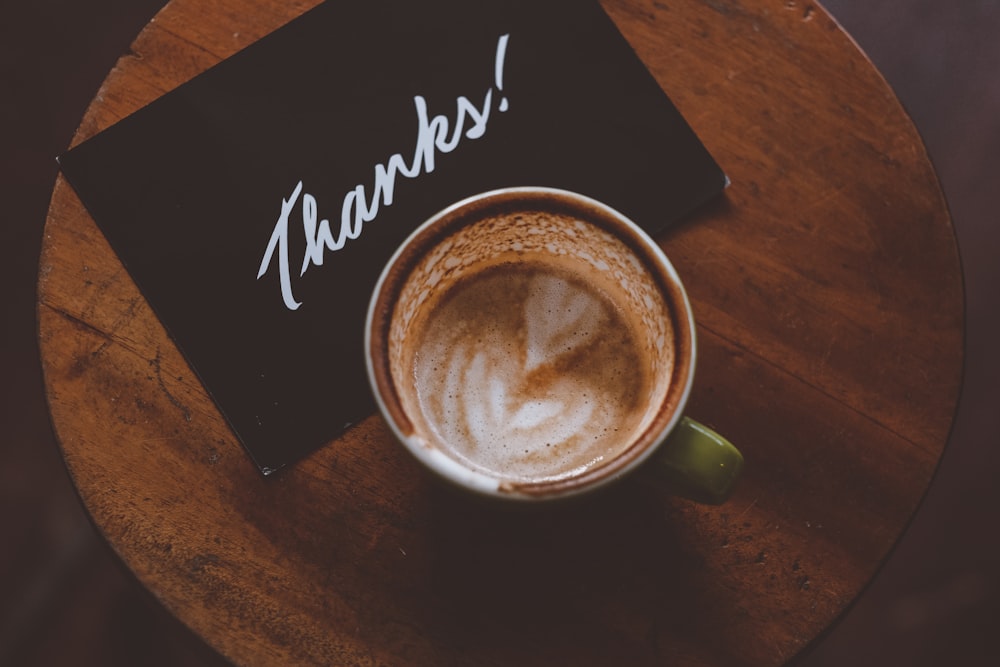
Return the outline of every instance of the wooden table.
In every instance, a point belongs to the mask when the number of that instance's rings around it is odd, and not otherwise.
[[[40,343],[51,413],[69,471],[94,522],[127,565],[168,608],[227,657],[243,665],[781,665],[833,624],[873,576],[922,500],[946,443],[960,388],[963,354],[963,289],[955,238],[938,182],[916,130],[879,74],[825,11],[814,3],[779,0],[690,1],[606,0],[605,8],[734,182],[724,197],[659,239],[689,288],[699,326],[700,364],[689,412],[737,441],[747,457],[746,476],[730,504],[715,509],[668,497],[642,475],[597,501],[539,513],[508,513],[460,502],[428,479],[396,444],[375,415],[275,479],[261,477],[72,191],[61,178],[56,184],[46,228],[39,286]],[[108,77],[84,119],[74,142],[88,137],[306,10],[316,1],[174,0],[146,28]]]

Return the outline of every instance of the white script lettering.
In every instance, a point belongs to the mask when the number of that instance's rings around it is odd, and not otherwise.
[[[339,228],[334,232],[328,219],[320,219],[318,202],[313,195],[303,192],[303,181],[298,182],[289,198],[282,200],[281,211],[264,253],[257,276],[258,280],[269,271],[274,254],[278,254],[278,270],[282,299],[289,310],[297,310],[303,304],[294,297],[289,262],[289,218],[301,198],[300,208],[305,242],[305,251],[299,275],[303,276],[311,265],[322,266],[325,252],[341,250],[348,241],[359,238],[365,224],[375,219],[381,206],[392,206],[396,179],[400,176],[410,179],[435,171],[435,155],[453,152],[463,139],[479,139],[485,134],[493,105],[493,91],[503,92],[503,68],[509,34],[500,36],[497,45],[493,86],[486,91],[480,107],[464,96],[457,97],[454,122],[442,114],[430,117],[426,100],[420,95],[414,97],[418,126],[417,139],[412,159],[408,165],[400,153],[393,154],[384,164],[375,164],[370,198],[364,185],[359,184],[345,194],[342,204]],[[509,108],[507,97],[501,97],[497,107],[502,113]]]

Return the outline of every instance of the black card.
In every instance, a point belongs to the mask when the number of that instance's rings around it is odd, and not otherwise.
[[[64,173],[263,473],[270,473],[320,447],[374,410],[363,361],[362,327],[369,297],[382,267],[399,243],[423,220],[453,202],[475,193],[507,186],[538,185],[570,189],[606,202],[654,233],[724,189],[726,178],[596,1],[551,1],[382,0],[323,4],[60,157]]]

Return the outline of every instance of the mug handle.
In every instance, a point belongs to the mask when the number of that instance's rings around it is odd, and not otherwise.
[[[744,460],[740,451],[725,438],[706,426],[687,417],[683,417],[652,457],[651,466],[656,470],[659,477],[665,480],[671,493],[700,503],[718,505],[728,499],[743,468]]]

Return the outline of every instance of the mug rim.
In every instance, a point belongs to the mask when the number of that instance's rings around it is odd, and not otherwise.
[[[697,353],[695,324],[689,299],[677,271],[656,241],[625,214],[592,197],[564,189],[541,186],[516,186],[490,190],[466,197],[449,205],[426,219],[400,243],[382,269],[371,296],[364,327],[364,352],[369,384],[382,416],[398,441],[427,468],[454,485],[482,496],[525,501],[574,496],[602,488],[625,476],[651,457],[682,418],[693,384]],[[432,249],[445,235],[444,230],[457,229],[468,223],[468,219],[480,219],[482,210],[508,203],[514,206],[532,200],[558,203],[607,231],[627,245],[657,281],[672,318],[675,338],[683,338],[677,348],[687,352],[686,359],[675,355],[674,376],[652,422],[636,436],[624,451],[607,463],[580,474],[554,480],[528,481],[507,480],[468,467],[419,435],[403,407],[389,368],[387,331],[393,315],[397,290],[386,293],[387,282],[394,288],[403,285],[414,265],[425,254],[412,252],[414,244],[420,243],[418,250]],[[579,212],[587,208],[600,214],[600,221]],[[441,230],[434,230],[443,220],[447,223]],[[408,262],[399,263],[406,254],[411,255]],[[673,411],[663,413],[670,403]]]

